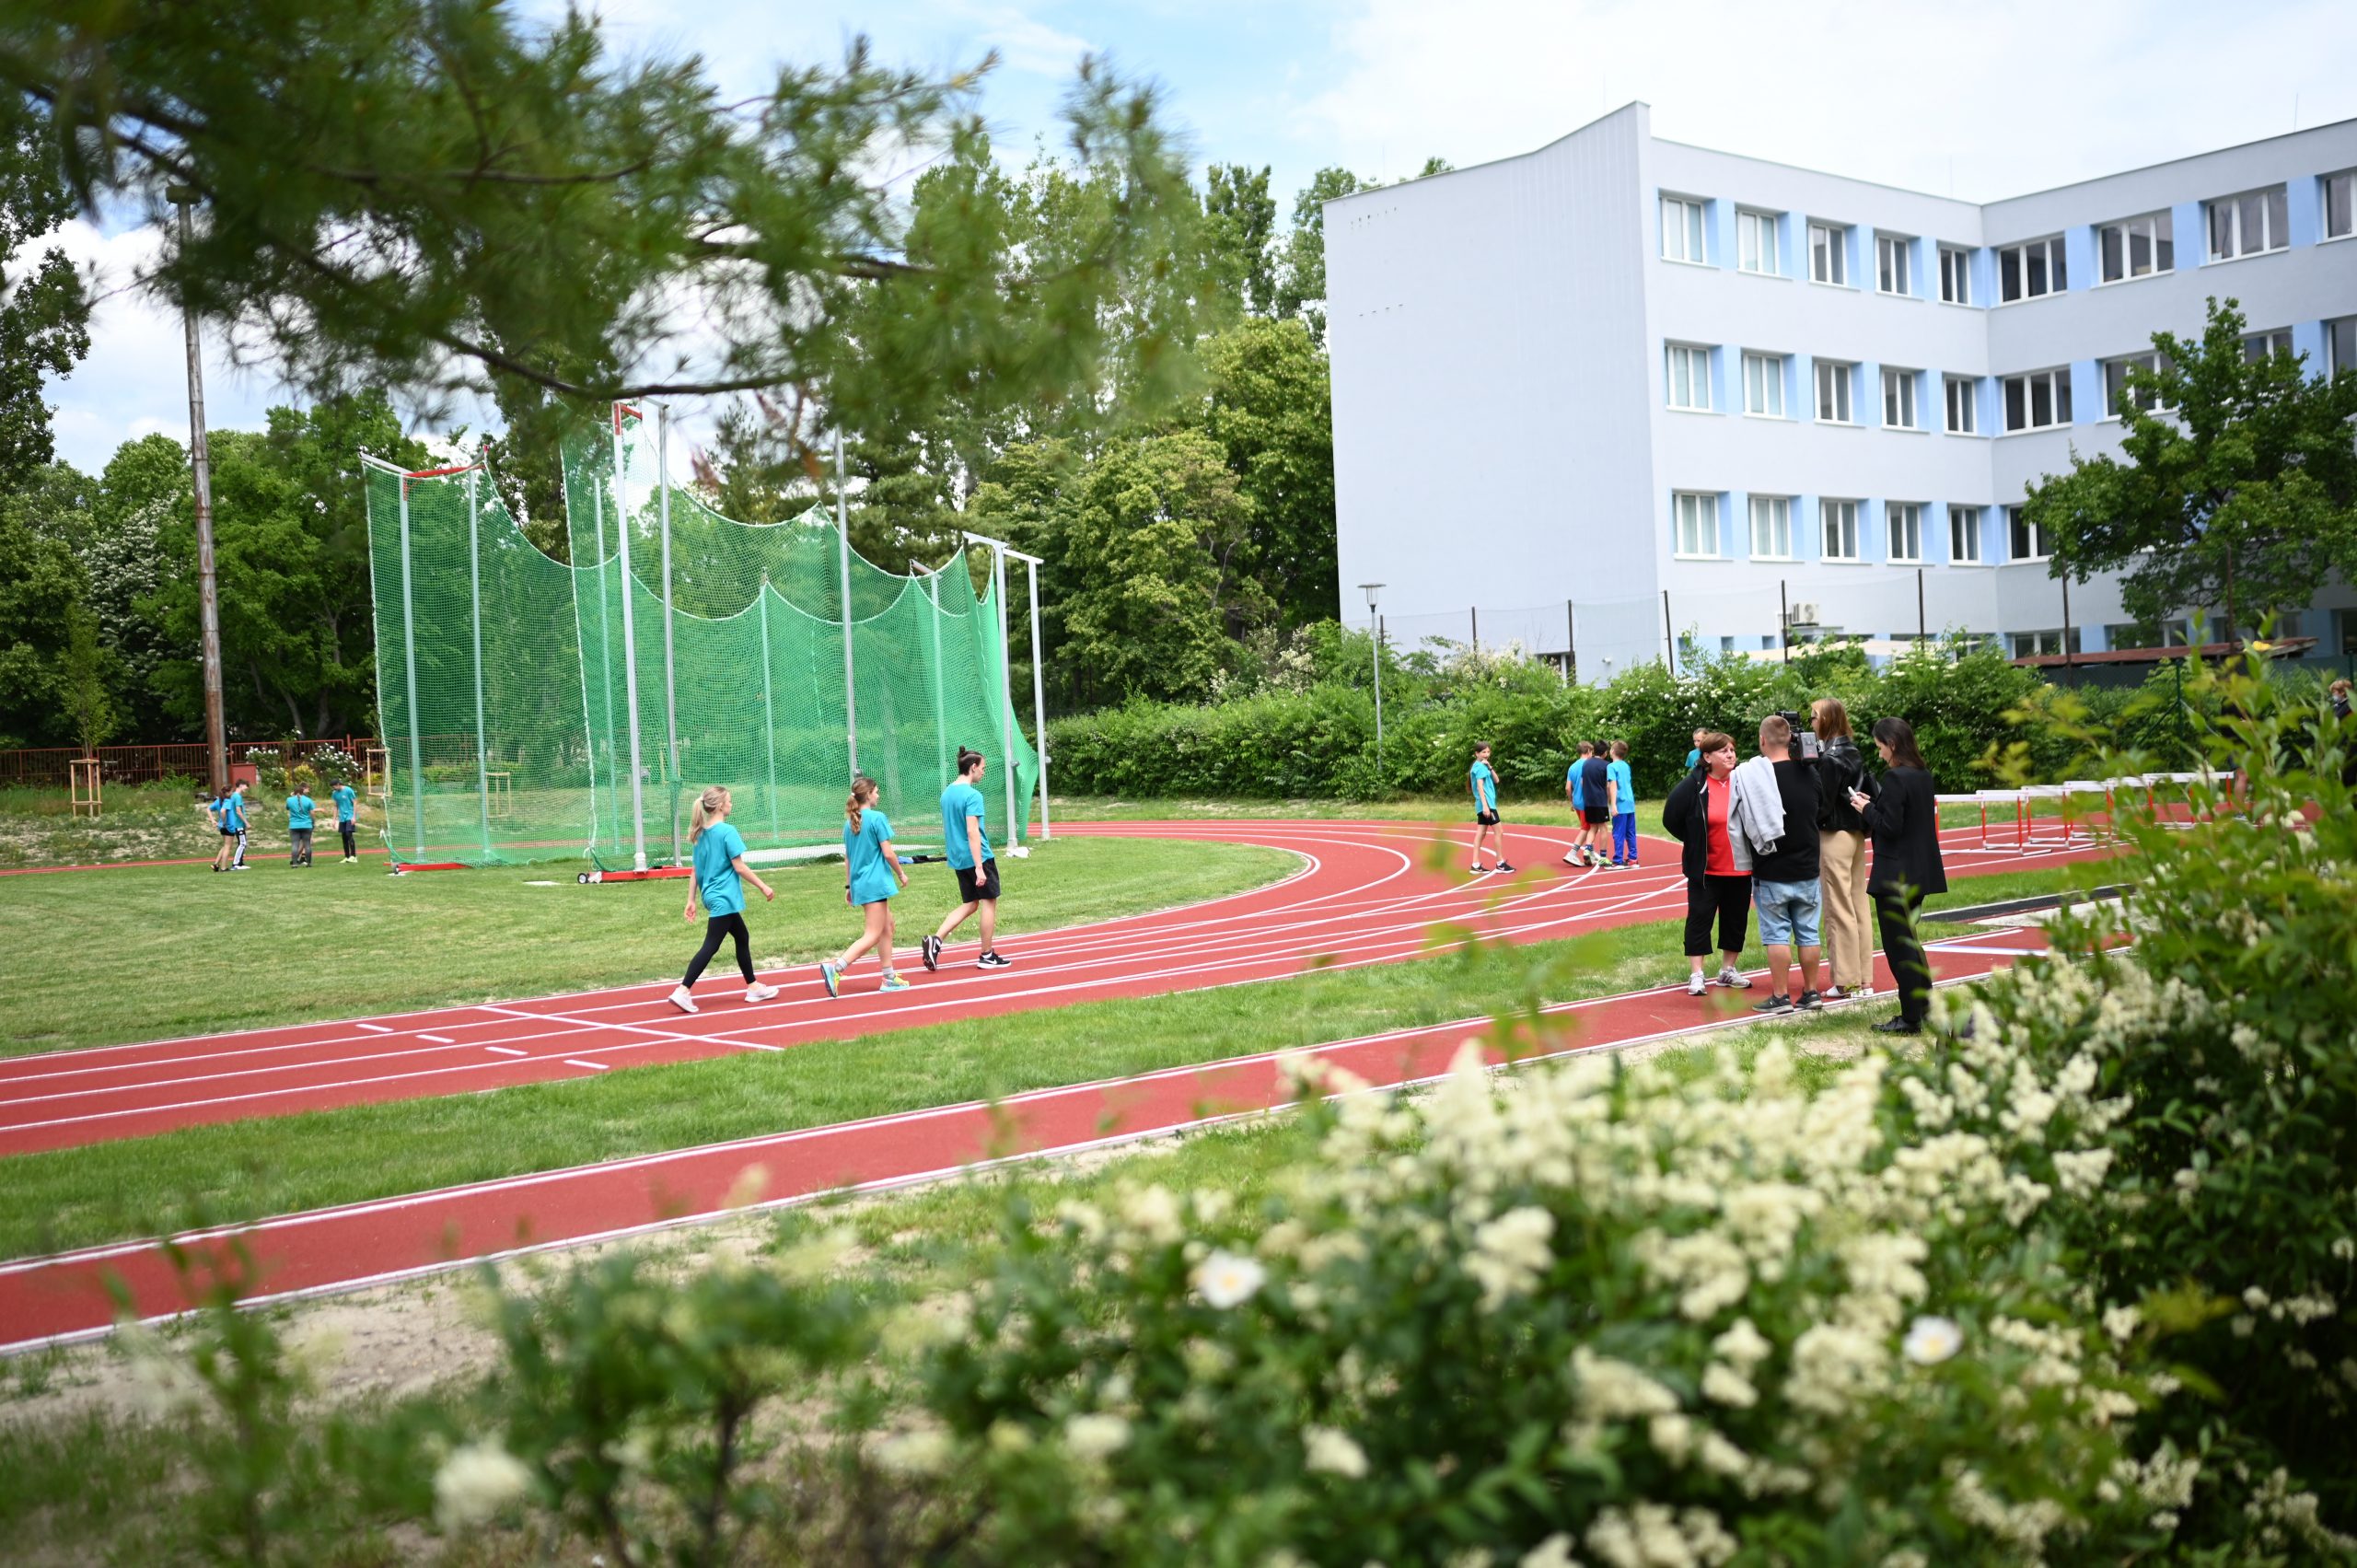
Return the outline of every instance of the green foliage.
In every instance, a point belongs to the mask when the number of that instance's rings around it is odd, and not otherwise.
[[[75,623],[89,615],[84,601],[87,579],[55,517],[44,515],[30,494],[21,493],[0,499],[0,747],[65,745],[75,739],[72,705],[84,683],[72,645]]]
[[[1222,287],[1250,315],[1267,317],[1275,311],[1277,282],[1273,250],[1276,206],[1269,190],[1270,168],[1264,164],[1257,172],[1242,165],[1211,164],[1206,169],[1202,203],[1207,224],[1207,244]]]
[[[1289,629],[1329,617],[1337,601],[1336,520],[1329,364],[1301,322],[1253,319],[1209,340],[1202,350],[1211,389],[1202,412],[1202,429],[1221,447],[1248,513],[1248,536],[1237,560],[1225,568],[1251,575],[1273,600],[1278,624]]]
[[[1277,315],[1301,319],[1314,342],[1323,346],[1325,334],[1326,264],[1323,204],[1327,201],[1370,188],[1368,183],[1343,168],[1332,167],[1318,169],[1308,185],[1295,197],[1292,226],[1283,257],[1275,297]]]
[[[79,276],[63,250],[52,246],[30,268],[18,265],[17,252],[29,242],[55,230],[74,213],[75,203],[59,174],[61,153],[53,127],[32,101],[13,91],[0,104],[0,487],[11,490],[52,459],[51,411],[41,396],[44,377],[67,376],[88,352],[87,320],[90,306]]]
[[[2357,370],[2311,377],[2303,358],[2275,353],[2252,358],[2244,347],[2245,320],[2234,300],[2212,298],[2200,339],[2154,333],[2158,368],[2130,373],[2121,457],[2076,458],[2071,473],[2049,477],[2028,494],[2028,510],[2055,538],[2052,572],[2085,581],[2095,572],[2123,570],[2122,600],[2131,615],[2150,624],[2189,611],[2223,606],[2222,637],[2277,611],[2305,608],[2328,574],[2357,571]]]

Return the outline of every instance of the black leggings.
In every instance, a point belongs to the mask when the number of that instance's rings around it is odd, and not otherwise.
[[[737,966],[748,986],[757,981],[749,952],[749,935],[741,912],[711,916],[702,944],[686,972],[682,986],[691,988],[718,950],[724,936],[733,936]]]
[[[1700,882],[1689,881],[1689,900],[1684,946],[1686,957],[1706,957],[1713,950],[1710,944],[1713,916],[1717,926],[1718,952],[1739,953],[1745,946],[1751,903],[1751,877],[1747,875],[1726,876],[1708,875]]]
[[[343,856],[349,858],[356,856],[355,823],[349,821],[340,821],[338,825]]]
[[[1917,931],[1914,916],[1922,897],[1896,889],[1874,889],[1879,940],[1898,990],[1902,1018],[1920,1027],[1927,1016],[1932,977],[1924,949]]]

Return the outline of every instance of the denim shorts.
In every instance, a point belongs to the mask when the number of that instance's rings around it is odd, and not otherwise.
[[[1764,945],[1809,947],[1820,945],[1820,880],[1814,878],[1805,881],[1785,883],[1758,882],[1754,883],[1754,903],[1759,918],[1759,938]]]

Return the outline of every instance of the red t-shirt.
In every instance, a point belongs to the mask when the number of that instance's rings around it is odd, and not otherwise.
[[[1728,830],[1728,822],[1732,797],[1731,782],[1713,778],[1703,781],[1703,791],[1706,817],[1706,875],[1730,877],[1741,874],[1735,863]]]

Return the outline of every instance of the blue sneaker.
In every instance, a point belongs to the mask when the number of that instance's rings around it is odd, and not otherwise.
[[[878,989],[883,992],[894,992],[909,990],[913,983],[895,971],[885,976]]]
[[[830,997],[840,997],[839,974],[836,966],[832,960],[822,961],[819,967],[822,981]]]

